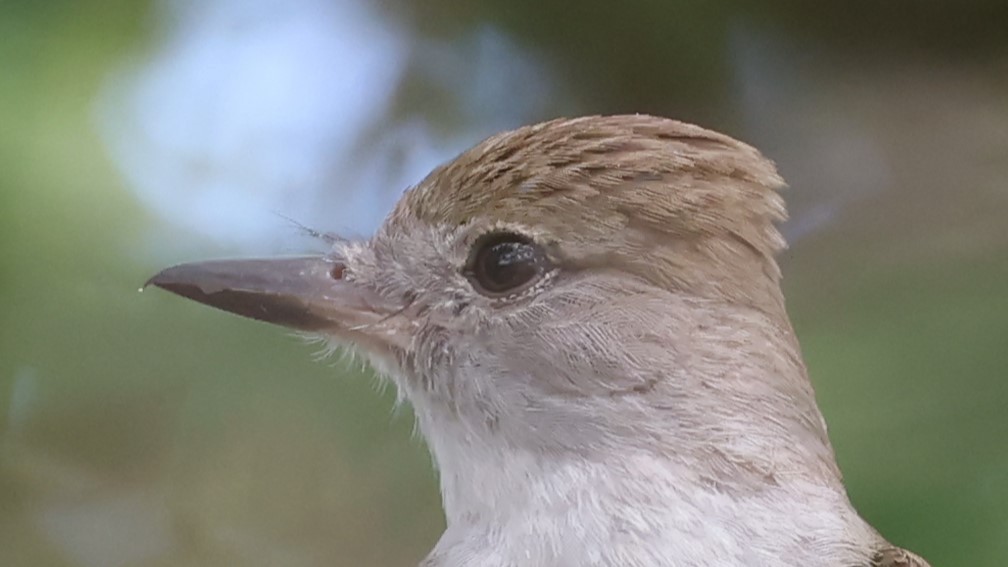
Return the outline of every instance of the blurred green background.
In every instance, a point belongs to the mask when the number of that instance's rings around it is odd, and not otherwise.
[[[318,349],[273,329],[138,287],[156,270],[179,260],[306,250],[309,246],[283,217],[321,228],[361,233],[373,229],[401,191],[433,165],[496,130],[553,116],[603,112],[651,112],[694,121],[751,142],[777,161],[789,184],[791,250],[783,258],[789,304],[852,497],[859,510],[891,540],[921,552],[937,566],[1003,566],[1008,560],[1008,6],[999,0],[868,2],[864,1],[550,2],[486,0],[476,2],[250,1],[5,0],[0,12],[0,566],[35,566],[412,565],[432,546],[443,527],[435,475],[409,414],[374,377],[343,361],[314,359]]]

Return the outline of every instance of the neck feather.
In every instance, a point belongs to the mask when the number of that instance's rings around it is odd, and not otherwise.
[[[866,550],[875,533],[854,513],[841,486],[809,479],[806,475],[780,476],[772,482],[725,484],[702,472],[706,467],[688,459],[631,448],[595,460],[572,455],[551,455],[510,448],[473,436],[473,431],[434,421],[436,416],[421,416],[422,428],[437,427],[438,434],[428,437],[439,465],[447,529],[425,566],[468,565],[463,558],[480,558],[479,565],[620,565],[624,566],[782,564],[823,565],[867,564]]]

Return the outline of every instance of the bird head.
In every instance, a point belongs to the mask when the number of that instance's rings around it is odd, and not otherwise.
[[[422,429],[440,462],[447,460],[455,439],[486,439],[533,451],[588,453],[633,445],[729,462],[759,460],[761,437],[801,446],[811,437],[818,461],[832,471],[832,455],[784,308],[775,255],[785,244],[774,224],[786,218],[778,190],[783,184],[772,163],[747,144],[699,127],[652,116],[629,115],[555,120],[492,136],[439,168],[406,193],[372,238],[364,240],[336,240],[330,253],[322,257],[207,262],[177,266],[157,274],[149,283],[214,307],[312,333],[356,349],[393,380],[416,409]]]

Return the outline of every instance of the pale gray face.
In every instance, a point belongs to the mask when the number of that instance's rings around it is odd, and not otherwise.
[[[379,337],[384,332],[408,334],[393,341],[393,360],[377,364],[396,379],[415,405],[451,411],[460,419],[472,420],[501,429],[511,428],[512,439],[530,435],[529,444],[576,443],[556,427],[574,425],[569,432],[592,437],[596,427],[611,431],[641,409],[640,401],[667,371],[664,367],[673,353],[667,342],[672,303],[681,299],[621,270],[618,265],[586,265],[572,261],[561,242],[532,227],[479,221],[456,227],[432,227],[414,218],[393,218],[367,243],[339,243],[333,253],[347,265],[343,276],[349,284],[382,297],[384,302],[398,308],[370,330]],[[690,332],[682,319],[677,334]]]
[[[410,337],[407,345],[396,353],[401,371],[413,382],[406,385],[453,406],[467,390],[480,390],[485,405],[500,406],[492,398],[505,380],[518,381],[509,375],[522,374],[522,381],[528,382],[526,366],[536,357],[531,349],[514,350],[548,328],[549,320],[566,310],[564,298],[579,288],[579,276],[565,269],[561,250],[553,243],[540,241],[531,227],[476,222],[454,227],[432,227],[417,219],[392,219],[368,244],[339,247],[347,262],[346,279],[403,306],[396,317],[408,321]]]

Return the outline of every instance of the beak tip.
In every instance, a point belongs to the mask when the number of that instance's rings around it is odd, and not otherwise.
[[[169,267],[158,272],[146,280],[140,288],[141,292],[152,286],[170,291],[173,283],[178,284],[178,278],[173,276],[173,272],[176,267]]]
[[[160,287],[158,280],[160,273],[153,275],[145,281],[139,288],[139,292],[143,292],[152,285],[156,287]]]
[[[206,297],[212,294],[211,281],[205,281],[205,275],[193,269],[191,264],[182,264],[164,269],[149,278],[140,289],[141,293],[152,286],[170,292],[174,294],[201,302],[206,302]]]

